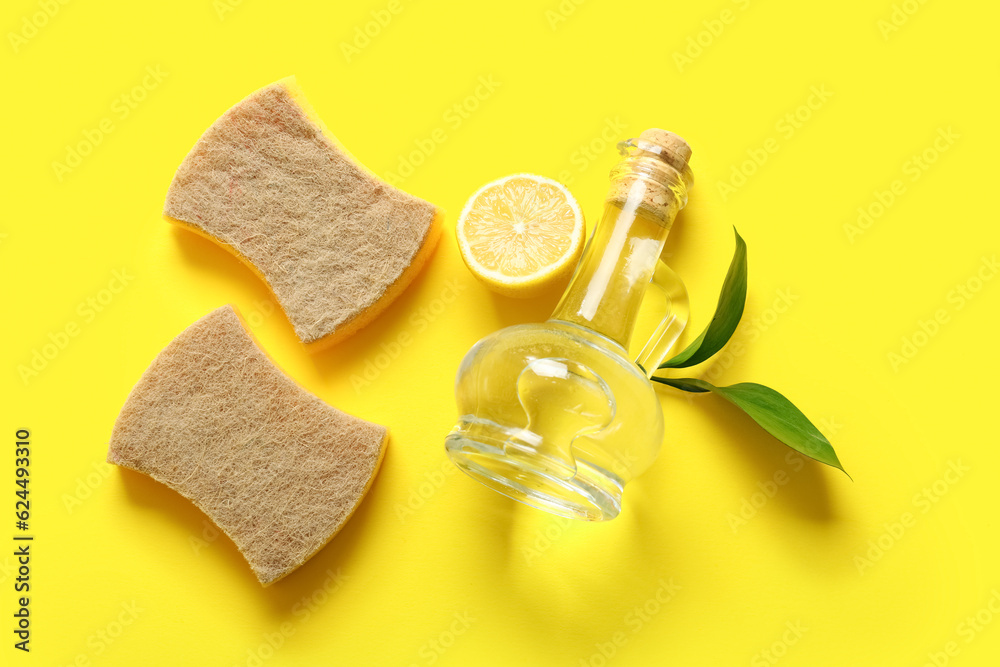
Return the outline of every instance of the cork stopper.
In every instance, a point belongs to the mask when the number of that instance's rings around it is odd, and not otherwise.
[[[659,157],[680,172],[686,168],[692,155],[692,150],[685,140],[678,135],[658,128],[650,128],[642,132],[639,136],[640,140],[656,145],[662,149],[659,154],[643,150],[641,144],[638,153]]]
[[[651,128],[642,132],[639,137],[620,142],[618,148],[625,157],[611,173],[612,186],[607,199],[621,203],[632,197],[639,197],[638,205],[653,217],[666,221],[671,220],[678,210],[686,204],[688,191],[693,185],[693,176],[689,166],[692,150],[685,140],[676,134],[657,128]]]

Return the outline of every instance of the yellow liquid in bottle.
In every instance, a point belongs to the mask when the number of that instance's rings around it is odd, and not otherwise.
[[[553,319],[562,320],[586,327],[604,335],[628,350],[631,335],[646,287],[649,283],[670,227],[633,202],[611,202],[606,204],[604,214],[589,243],[574,276],[571,288],[567,291],[553,315]]]
[[[657,396],[642,372],[624,355],[618,344],[573,324],[552,320],[547,323],[515,325],[484,339],[468,354],[460,369],[455,393],[461,417],[446,443],[454,461],[458,457],[481,481],[515,498],[564,515],[595,519],[617,515],[624,484],[649,467],[658,453],[663,433],[663,419]]]

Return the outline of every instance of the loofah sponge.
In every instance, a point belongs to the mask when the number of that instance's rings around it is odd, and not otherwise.
[[[230,305],[215,310],[186,329],[159,354],[132,390],[117,419],[110,442],[108,461],[149,475],[190,499],[234,541],[264,586],[287,575],[322,548],[345,524],[373,482],[387,443],[387,428],[342,413],[292,382],[261,351]]]
[[[338,145],[315,115],[291,77],[258,90],[226,112],[202,136],[180,166],[168,191],[164,211],[167,220],[207,236],[242,258],[272,289],[300,339],[314,348],[323,347],[353,333],[375,318],[414,278],[429,257],[440,235],[441,212],[435,206],[390,186],[366,170]]]

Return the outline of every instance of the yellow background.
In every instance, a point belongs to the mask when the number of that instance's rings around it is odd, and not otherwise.
[[[594,0],[488,3],[399,0],[344,3],[81,2],[9,1],[3,9],[3,203],[0,256],[4,280],[2,540],[13,545],[13,431],[32,431],[32,653],[12,649],[12,545],[0,557],[2,663],[50,665],[603,665],[991,665],[1000,653],[1000,573],[996,335],[1000,280],[987,281],[960,307],[956,295],[1000,248],[996,209],[998,10],[984,3],[798,2],[631,3]],[[602,132],[619,140],[652,125],[679,132],[694,148],[695,189],[668,242],[673,265],[688,283],[698,329],[713,308],[738,227],[749,247],[750,285],[745,321],[717,382],[758,381],[781,390],[827,431],[852,478],[812,462],[798,463],[742,414],[716,398],[661,393],[668,434],[656,465],[627,488],[623,514],[606,524],[567,523],[507,500],[452,470],[442,445],[454,419],[452,374],[474,341],[503,325],[546,318],[558,294],[524,303],[494,296],[474,281],[458,256],[452,225],[467,196],[483,183],[511,172],[535,172],[568,181],[591,222],[598,217],[615,151]],[[263,590],[228,539],[214,537],[203,515],[178,495],[143,476],[103,464],[112,424],[132,385],[163,346],[193,321],[226,302],[239,306],[264,347],[287,373],[332,405],[391,428],[390,448],[371,493],[340,535],[299,571]],[[201,133],[226,109],[262,85],[292,74],[339,141],[378,175],[398,172],[401,160],[421,163],[401,185],[449,212],[445,235],[428,268],[374,325],[324,355],[307,355],[259,279],[219,247],[164,223],[159,214],[172,173]],[[901,194],[852,242],[847,226],[900,179]],[[36,375],[23,379],[19,368],[74,323],[79,329]],[[112,130],[67,174],[54,167],[103,123]],[[949,129],[958,135],[914,181],[913,161]],[[921,346],[901,365],[889,359],[915,337]],[[390,359],[378,356],[404,333],[413,340]],[[733,194],[720,191],[736,169],[747,177]],[[106,293],[117,269],[130,277],[118,294]],[[945,314],[933,337],[920,331],[938,310]],[[438,128],[447,138],[410,159]],[[474,100],[482,76],[496,85]]]

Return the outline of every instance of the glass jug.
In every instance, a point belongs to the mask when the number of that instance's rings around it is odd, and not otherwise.
[[[620,513],[624,485],[649,467],[658,455],[664,429],[660,403],[649,379],[687,323],[687,295],[682,282],[659,258],[676,213],[685,205],[693,179],[688,165],[692,150],[678,135],[654,128],[618,145],[623,158],[613,169],[603,215],[594,230],[561,301],[547,322],[510,326],[481,339],[464,357],[456,377],[456,399],[460,417],[445,442],[449,458],[463,471],[489,487],[519,501],[565,517],[593,520],[610,520]],[[644,293],[651,284],[665,291],[667,312],[635,362],[627,351]]]

